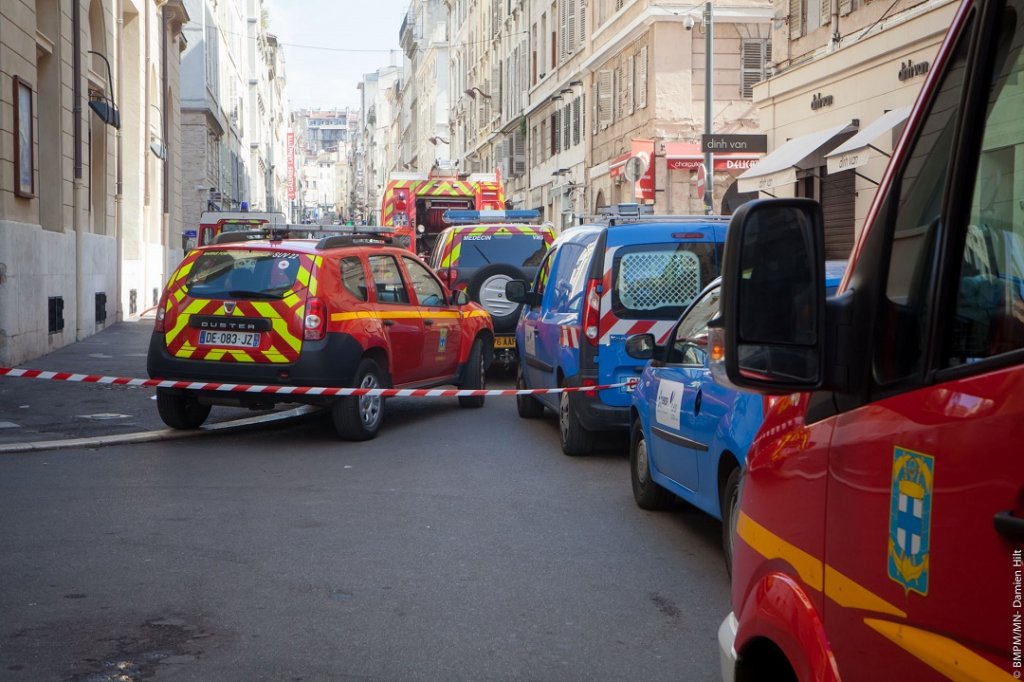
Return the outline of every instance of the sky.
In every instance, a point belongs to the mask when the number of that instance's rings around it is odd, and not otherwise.
[[[358,108],[361,95],[356,88],[363,75],[392,64],[401,65],[403,57],[399,44],[399,29],[412,0],[266,0],[270,32],[277,37],[284,50],[287,94],[291,109],[310,108]]]

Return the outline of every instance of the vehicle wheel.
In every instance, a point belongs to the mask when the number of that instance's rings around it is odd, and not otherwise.
[[[347,440],[362,441],[374,438],[379,430],[384,414],[385,398],[378,396],[345,396],[335,402],[332,407],[332,420],[338,435]],[[374,389],[385,387],[383,373],[375,361],[365,357],[356,368],[354,387]]]
[[[472,346],[467,364],[464,370],[465,377],[459,389],[468,390],[481,390],[485,388],[487,364],[484,359],[483,350],[483,344],[481,339],[476,339]],[[459,396],[458,400],[461,407],[468,408],[479,408],[483,406],[485,401],[485,396]]]
[[[673,496],[670,492],[653,481],[651,476],[649,456],[646,442],[640,420],[638,418],[633,425],[630,444],[631,483],[636,504],[643,509],[653,511],[660,511],[668,508],[671,504]]]
[[[211,406],[202,404],[193,396],[189,394],[158,388],[156,394],[158,412],[163,422],[171,428],[183,430],[193,430],[198,428],[205,422],[211,411]]]
[[[580,395],[575,392],[564,392],[560,394],[559,413],[559,422],[561,446],[565,455],[575,456],[589,453],[593,449],[594,433],[584,428],[579,420],[576,405]]]
[[[721,506],[723,551],[728,575],[731,576],[734,544],[736,535],[736,526],[738,518],[740,495],[741,470],[735,467],[730,473],[722,490],[720,502]]]
[[[521,305],[508,300],[505,295],[505,284],[512,279],[527,279],[523,271],[512,265],[499,263],[483,267],[473,276],[468,285],[467,292],[471,300],[478,302],[491,314],[495,333],[509,332],[514,331],[521,309]]]
[[[531,395],[516,395],[516,402],[517,410],[520,417],[526,419],[535,419],[544,415],[544,405],[535,397]],[[516,379],[516,390],[524,390],[527,388],[525,384],[525,379],[523,375],[523,370],[521,363],[517,366]]]

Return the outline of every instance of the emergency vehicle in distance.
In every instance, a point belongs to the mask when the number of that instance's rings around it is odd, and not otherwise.
[[[257,212],[239,211],[235,212],[217,211],[206,211],[201,214],[197,233],[195,246],[202,246],[213,243],[215,237],[223,232],[244,231],[258,229],[265,225],[273,226],[278,225],[283,226],[288,222],[284,214],[273,212]]]
[[[749,452],[735,527],[731,612],[718,631],[725,680],[875,681],[880,680],[1014,680],[1022,674],[1022,574],[1024,570],[1024,249],[1024,87],[1024,0],[963,0],[882,179],[836,297],[824,297],[823,212],[815,200],[796,198],[752,201],[739,208],[730,225],[725,252],[720,318],[714,321],[709,341],[716,378],[739,388],[777,395]]]
[[[395,229],[395,244],[407,247],[414,252],[423,255],[430,254],[439,233],[449,226],[443,215],[447,210],[505,210],[505,197],[500,172],[461,174],[455,169],[435,168],[428,172],[396,172],[391,174],[383,195],[381,210],[381,225]]]

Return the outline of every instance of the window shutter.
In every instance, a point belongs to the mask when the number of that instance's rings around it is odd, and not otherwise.
[[[766,59],[765,50],[767,43],[764,39],[750,39],[741,41],[741,98],[752,98],[752,89],[754,85],[764,79]]]
[[[622,94],[623,88],[621,63],[612,70],[612,87],[613,97],[612,120],[615,121],[621,120],[623,108]]]
[[[634,111],[635,100],[634,85],[634,73],[636,62],[636,55],[630,55],[627,60],[626,65],[625,92],[625,111],[626,115],[632,115]]]
[[[572,127],[571,104],[566,104],[563,110],[562,116],[563,118],[563,142],[562,149],[567,150],[571,147]]]
[[[502,85],[501,62],[496,59],[492,67],[492,76],[490,84],[491,89],[484,91],[491,95],[491,100],[495,105],[490,107],[492,118],[498,118],[500,114],[500,104],[502,101]]]
[[[572,103],[572,111],[573,129],[572,142],[574,146],[579,144],[581,140],[581,97],[576,97]]]
[[[644,46],[640,48],[637,79],[637,108],[646,108],[647,104],[647,89],[648,91],[647,76],[648,72],[647,65],[648,47]]]
[[[597,104],[598,116],[597,124],[603,129],[610,125],[613,120],[613,72],[610,70],[601,70],[598,75],[598,99]]]
[[[559,23],[558,30],[558,50],[559,62],[565,61],[568,51],[567,39],[568,35],[568,12],[569,0],[560,0],[558,10],[558,19]]]
[[[577,0],[563,0],[564,4],[567,8],[566,12],[565,51],[567,57],[576,51],[576,43],[577,29],[576,25],[577,17]]]
[[[845,16],[849,14],[853,8],[853,0],[839,0],[839,12],[840,16]]]
[[[577,22],[578,28],[578,38],[577,45],[582,49],[586,42],[586,29],[585,25],[586,15],[586,8],[587,0],[578,0]]]
[[[789,35],[792,40],[803,36],[803,4],[806,0],[789,0]]]
[[[520,176],[526,173],[526,161],[525,156],[526,146],[524,136],[521,132],[515,130],[512,140],[513,144],[512,161],[512,175]]]
[[[819,25],[828,25],[831,20],[831,4],[832,0],[819,0],[820,6],[820,16]]]
[[[560,136],[559,115],[561,111],[556,109],[550,118],[550,137],[551,155],[559,154],[560,150],[559,146]]]

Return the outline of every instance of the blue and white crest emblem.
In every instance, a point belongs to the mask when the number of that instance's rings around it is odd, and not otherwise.
[[[894,451],[888,549],[888,576],[901,585],[906,593],[913,591],[926,597],[928,591],[931,507],[934,475],[934,457],[895,446]]]

